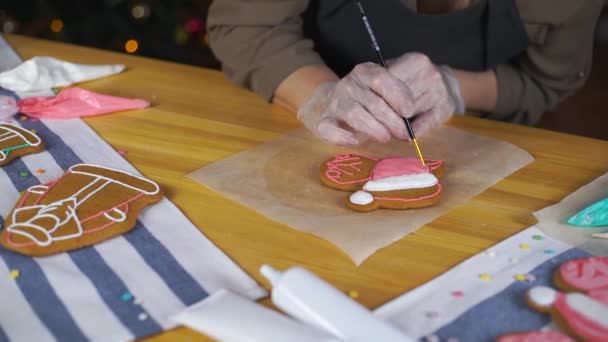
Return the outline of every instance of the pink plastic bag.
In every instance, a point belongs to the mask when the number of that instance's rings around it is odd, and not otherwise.
[[[92,116],[128,110],[147,108],[150,102],[138,99],[129,99],[95,93],[78,87],[72,87],[63,90],[57,96],[51,97],[33,97],[24,99],[19,101],[20,112],[29,116],[44,119],[66,119],[70,118]]]

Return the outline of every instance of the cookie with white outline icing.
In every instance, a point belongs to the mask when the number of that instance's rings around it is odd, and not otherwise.
[[[40,138],[37,135],[30,131],[14,125],[5,123],[1,123],[0,126],[0,166],[8,165],[8,164],[15,159],[23,156],[40,152],[44,150],[44,145]]]
[[[28,256],[45,256],[89,246],[122,234],[133,228],[140,213],[145,207],[162,199],[162,193],[158,185],[150,180],[129,174],[125,172],[99,166],[80,164],[72,167],[60,178],[47,184],[30,187],[20,197],[16,205],[6,219],[5,226],[0,233],[0,243],[8,249]]]
[[[444,170],[444,162],[437,160],[425,160],[426,167],[422,165],[419,159],[402,157],[390,157],[378,159],[354,153],[347,153],[338,155],[322,164],[320,172],[320,179],[323,184],[334,189],[353,192],[346,200],[346,205],[353,210],[365,212],[380,208],[395,209],[406,209],[427,207],[436,204],[441,196],[442,186],[439,180]]]
[[[594,299],[582,293],[563,293],[550,288],[542,286],[538,286],[527,291],[526,296],[526,300],[531,307],[536,310],[542,312],[550,313],[554,322],[560,326],[565,332],[581,341],[592,342],[604,342],[608,341],[608,305]]]

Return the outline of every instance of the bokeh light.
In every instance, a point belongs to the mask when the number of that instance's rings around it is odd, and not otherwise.
[[[125,43],[124,48],[127,53],[134,53],[138,50],[139,46],[139,44],[137,40],[133,39],[130,39]]]
[[[62,31],[64,27],[64,22],[60,19],[53,19],[50,24],[50,30],[53,32],[58,33]]]

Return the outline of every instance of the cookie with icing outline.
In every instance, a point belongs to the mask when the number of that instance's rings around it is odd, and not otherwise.
[[[560,326],[564,332],[578,340],[589,342],[604,342],[608,341],[608,305],[594,299],[584,294],[576,292],[572,293],[563,293],[544,286],[536,286],[527,291],[526,296],[526,300],[529,306],[537,311],[550,314],[554,322]]]
[[[323,184],[334,189],[353,192],[346,200],[346,206],[356,211],[367,212],[380,208],[393,209],[407,209],[427,207],[436,204],[440,199],[442,188],[439,178],[444,174],[444,162],[439,160],[425,160],[426,167],[422,165],[418,159],[402,157],[390,157],[378,159],[354,153],[346,153],[337,155],[323,163],[320,170],[320,179]]]
[[[7,216],[4,229],[0,233],[0,244],[13,251],[30,256],[45,256],[89,246],[122,234],[133,228],[140,213],[145,207],[162,199],[162,192],[155,182],[121,171],[94,165],[80,164],[72,167],[60,178],[47,184],[30,187],[20,197],[11,213]]]
[[[44,150],[44,144],[40,138],[37,135],[30,131],[14,125],[5,123],[1,123],[0,126],[0,167],[7,165],[15,159],[23,156],[40,152]]]
[[[554,275],[554,280],[557,286],[562,290],[568,292],[582,292],[593,298],[602,302],[608,305],[608,257],[588,257],[584,258],[571,260],[560,265]]]

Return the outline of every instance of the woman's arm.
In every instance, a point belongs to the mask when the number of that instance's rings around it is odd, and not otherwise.
[[[322,64],[309,65],[304,66],[289,75],[278,87],[274,97],[273,102],[295,112],[309,99],[318,86],[325,83],[339,80],[338,76],[330,69],[326,66]]]

